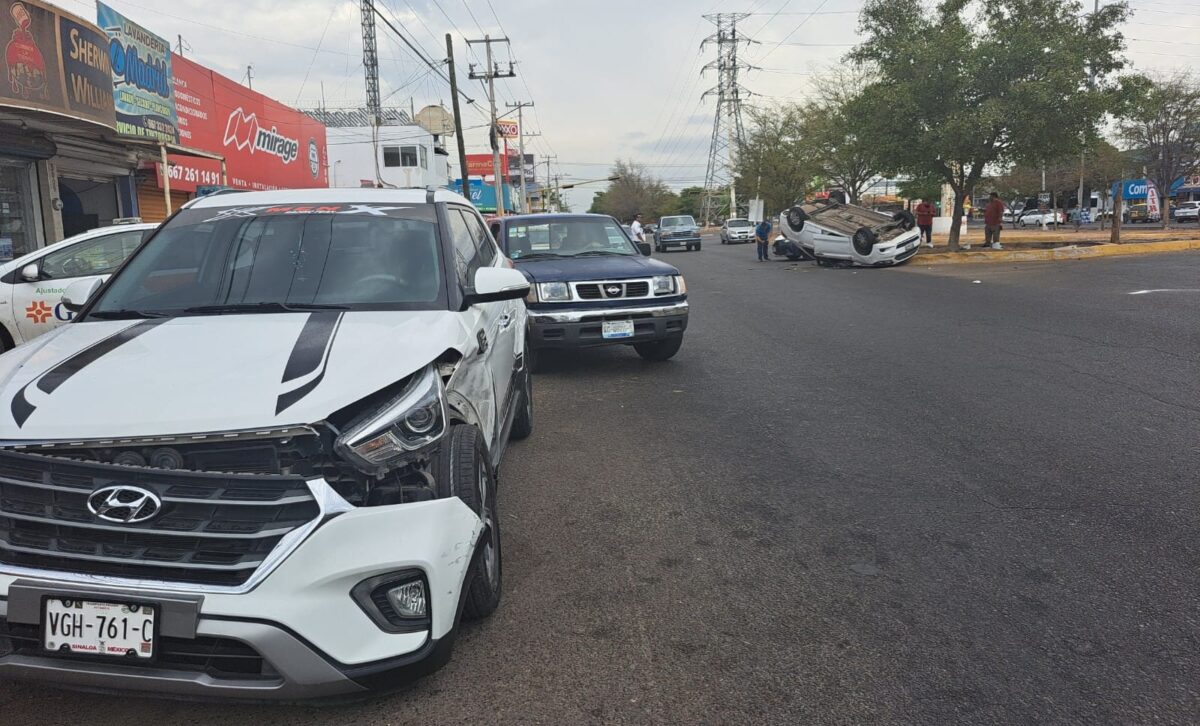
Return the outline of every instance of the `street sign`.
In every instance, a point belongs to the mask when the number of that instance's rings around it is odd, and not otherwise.
[[[1041,192],[1038,196],[1038,201],[1039,211],[1043,213],[1048,211],[1051,200],[1051,194],[1048,192]]]
[[[519,125],[516,121],[502,120],[498,120],[496,124],[499,135],[503,138],[517,138],[519,135]]]

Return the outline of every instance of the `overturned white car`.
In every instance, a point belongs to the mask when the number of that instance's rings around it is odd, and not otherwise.
[[[911,212],[903,210],[890,215],[831,200],[819,200],[811,203],[794,205],[780,215],[780,228],[784,235],[775,240],[773,253],[794,260],[806,259],[815,260],[818,264],[849,263],[864,266],[888,266],[904,263],[917,253],[921,236]]]

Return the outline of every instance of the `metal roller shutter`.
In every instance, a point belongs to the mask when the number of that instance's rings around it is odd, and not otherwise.
[[[167,216],[165,199],[162,191],[153,181],[145,181],[138,184],[137,190],[138,196],[139,215],[144,222],[163,222]],[[186,192],[172,190],[171,194],[172,206],[172,211],[177,211],[192,196]]]

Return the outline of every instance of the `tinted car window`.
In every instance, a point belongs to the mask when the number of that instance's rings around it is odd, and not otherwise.
[[[475,271],[482,265],[477,238],[477,232],[469,219],[458,208],[448,208],[447,212],[450,228],[450,234],[455,258],[454,263],[460,284],[465,288],[473,288]]]
[[[101,317],[134,311],[186,315],[189,308],[222,305],[328,305],[362,309],[443,309],[445,304],[436,217],[431,204],[373,210],[368,206],[335,205],[319,207],[283,206],[277,207],[196,209],[184,210],[148,241],[108,287],[89,314]]]
[[[584,255],[635,255],[639,254],[619,225],[610,219],[598,218],[580,218],[530,223],[513,222],[507,225],[505,246],[510,257],[515,260],[535,255],[561,257]]]

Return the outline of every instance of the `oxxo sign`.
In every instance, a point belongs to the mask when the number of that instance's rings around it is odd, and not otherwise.
[[[517,138],[519,135],[519,126],[517,122],[505,120],[497,120],[496,125],[498,134],[503,138]]]

